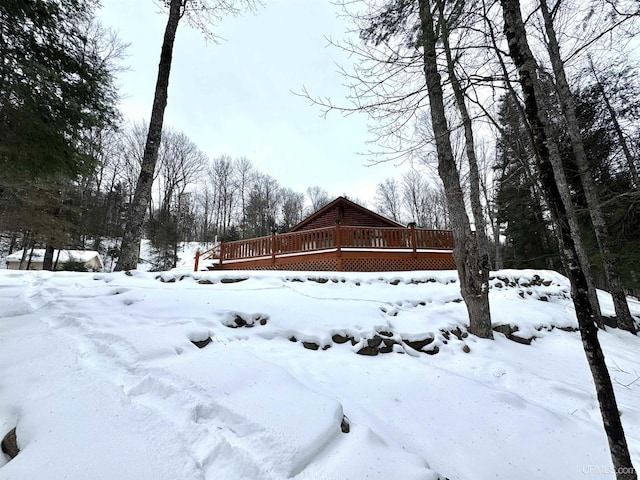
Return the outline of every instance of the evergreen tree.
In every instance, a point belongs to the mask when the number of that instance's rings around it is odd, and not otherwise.
[[[550,269],[561,270],[557,248],[552,240],[552,228],[545,213],[536,179],[533,155],[524,124],[511,96],[504,96],[501,102],[499,117],[501,133],[497,143],[498,158],[495,169],[501,173],[498,183],[497,201],[498,209],[498,221],[503,227],[502,232],[506,239],[504,253],[504,268],[539,268],[543,265]]]
[[[116,91],[113,83],[112,64],[104,50],[105,34],[93,21],[94,12],[98,2],[94,0],[3,0],[0,4],[0,117],[0,167],[5,172],[25,171],[38,175],[62,173],[72,176],[91,167],[91,159],[87,154],[87,133],[90,129],[102,127],[113,122],[116,117]]]
[[[5,0],[0,3],[0,141],[0,220],[0,229],[22,234],[25,248],[40,242],[46,244],[48,252],[53,252],[53,246],[71,246],[78,237],[79,215],[77,176],[91,171],[96,162],[92,132],[113,125],[117,119],[116,92],[113,80],[114,61],[122,49],[116,38],[101,28],[93,19],[98,2],[93,0]],[[51,254],[46,258],[51,265]]]
[[[591,84],[576,92],[575,97],[577,117],[588,160],[601,201],[601,207],[610,232],[611,250],[615,253],[618,269],[623,285],[627,290],[636,291],[640,288],[640,283],[636,273],[640,267],[640,253],[637,242],[640,232],[640,200],[633,173],[625,159],[620,158],[622,148],[620,144],[615,122],[611,122],[609,111],[602,109],[601,85]],[[577,204],[591,262],[598,286],[603,289],[608,288],[605,272],[602,265],[602,257],[593,234],[588,213],[588,207],[580,181],[578,167],[570,150],[567,146],[564,150],[564,161],[567,166],[569,180],[575,193],[574,198]],[[625,104],[625,116],[633,116],[631,105]],[[620,95],[627,97],[630,93],[624,91],[626,87],[621,87]]]

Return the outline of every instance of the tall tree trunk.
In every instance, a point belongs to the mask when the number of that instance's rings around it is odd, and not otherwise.
[[[561,103],[575,159],[578,169],[589,212],[602,259],[603,266],[612,296],[617,319],[617,326],[634,334],[636,330],[634,322],[630,313],[621,279],[618,272],[617,259],[611,248],[611,240],[608,227],[605,220],[596,186],[584,147],[576,112],[574,99],[569,86],[560,54],[559,46],[546,0],[540,0],[540,5],[544,21],[547,38],[548,51],[554,73],[558,95]]]
[[[487,271],[484,275],[488,278],[490,267],[488,241],[486,231],[486,223],[480,197],[480,185],[478,163],[475,148],[472,120],[467,107],[463,89],[455,70],[455,64],[452,55],[449,40],[449,30],[448,21],[445,17],[444,0],[435,0],[440,13],[441,38],[445,54],[449,77],[453,90],[456,105],[461,116],[464,129],[465,141],[465,151],[469,165],[470,199],[471,209],[475,224],[481,268]]]
[[[605,90],[603,85],[600,80],[591,59],[589,59],[589,66],[597,85],[608,112],[617,137],[623,151],[632,180],[633,185],[637,188],[640,188],[640,180],[636,166],[634,157],[629,147],[621,127],[619,123],[617,115]]]
[[[589,298],[595,317],[596,323],[600,328],[604,327],[601,311],[597,295],[597,291],[594,284],[589,261],[585,246],[580,233],[579,225],[571,199],[559,152],[556,144],[549,138],[550,159],[552,162],[556,179],[567,213],[570,228],[572,229],[577,254],[586,278]],[[493,31],[490,27],[491,38],[494,49],[497,53],[498,58],[504,77],[505,84],[525,125],[528,125],[528,121],[527,116],[521,105],[517,95],[510,81],[508,71],[500,53],[499,52]],[[538,197],[538,185],[528,170],[528,166],[523,162],[532,181],[533,189]],[[529,141],[535,151],[535,139],[529,127]],[[542,96],[542,101],[546,102],[546,97]],[[537,203],[542,206],[542,201]],[[545,235],[545,244],[547,239]]]
[[[17,234],[14,232],[12,232],[10,238],[8,253],[6,254],[11,255],[16,247],[17,239]]]
[[[436,143],[439,175],[444,184],[455,244],[453,252],[460,280],[461,292],[467,307],[470,323],[469,331],[475,335],[485,338],[493,338],[488,295],[489,286],[488,279],[488,270],[484,268],[478,247],[477,238],[471,231],[458,172],[451,145],[450,134],[446,119],[441,79],[437,66],[436,45],[437,39],[434,29],[433,18],[429,0],[419,0],[420,20],[421,24],[425,79],[429,97],[432,126]]]
[[[181,16],[184,0],[171,0],[169,8],[169,16],[165,31],[161,52],[153,105],[140,173],[137,182],[133,200],[130,206],[121,246],[120,256],[115,271],[128,270],[137,268],[142,230],[145,214],[151,199],[151,192],[161,138],[165,108],[167,104],[168,88],[174,42],[177,29]]]
[[[43,259],[43,265],[42,269],[44,270],[51,271],[53,270],[53,262],[54,248],[51,244],[47,243],[45,247],[45,251]]]
[[[595,317],[595,321],[599,328],[605,328],[597,295],[597,291],[594,284],[589,260],[581,233],[577,215],[571,197],[571,195],[566,176],[557,144],[554,139],[548,137],[548,145],[555,178],[567,215],[567,219],[573,237],[577,255],[586,279],[588,287],[588,293]]]
[[[35,235],[33,235],[30,242],[30,248],[28,258],[28,260],[26,264],[26,270],[30,270],[34,253],[35,247]]]
[[[28,251],[30,248],[32,253],[34,246],[32,242],[33,236],[32,232],[29,229],[23,236],[22,247],[23,247],[21,259],[19,265],[19,270],[28,269],[27,256],[28,258]],[[30,263],[30,255],[28,260]]]
[[[500,0],[503,9],[504,29],[512,59],[517,68],[524,97],[525,111],[535,141],[536,157],[541,181],[543,185],[553,219],[557,226],[560,250],[571,284],[572,296],[575,308],[583,345],[595,385],[605,430],[608,440],[614,468],[618,479],[636,479],[621,421],[612,384],[598,338],[594,315],[587,293],[587,283],[579,262],[570,230],[561,196],[556,184],[547,146],[547,136],[545,132],[546,118],[539,109],[539,98],[543,93],[537,80],[538,67],[529,47],[522,19],[519,0]]]

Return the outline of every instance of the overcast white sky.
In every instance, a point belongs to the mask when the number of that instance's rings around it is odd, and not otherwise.
[[[303,193],[309,186],[320,185],[333,196],[345,194],[365,200],[371,208],[376,185],[388,177],[398,176],[407,168],[388,164],[367,167],[368,158],[358,154],[367,150],[367,119],[363,113],[345,117],[335,112],[323,119],[319,108],[311,105],[309,101],[293,94],[305,87],[314,94],[330,97],[343,104],[347,89],[343,86],[344,80],[337,72],[336,64],[349,65],[348,55],[334,47],[328,46],[325,37],[344,38],[345,22],[337,16],[339,9],[327,0],[265,0],[265,5],[256,12],[225,19],[215,32],[226,40],[218,44],[205,41],[201,33],[184,23],[178,27],[164,124],[186,133],[211,158],[224,154],[249,157],[260,171],[272,175],[283,185]],[[153,0],[103,0],[102,22],[119,30],[122,41],[131,43],[124,63],[130,70],[120,75],[123,114],[130,120],[149,118],[166,15]]]

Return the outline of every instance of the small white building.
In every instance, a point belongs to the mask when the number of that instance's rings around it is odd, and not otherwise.
[[[104,267],[102,259],[100,255],[97,251],[60,249],[62,250],[54,250],[53,259],[54,270],[64,270],[69,268],[73,264],[82,264],[87,271],[103,271]],[[29,265],[29,270],[42,270],[45,253],[45,249],[34,249],[33,252],[28,249],[25,256],[23,250],[18,251],[6,257],[7,269],[21,270],[21,263],[24,254],[24,260],[22,269],[27,269],[27,265]],[[29,264],[30,255],[31,259]]]

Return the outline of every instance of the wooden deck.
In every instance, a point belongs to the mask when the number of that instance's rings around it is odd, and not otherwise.
[[[456,269],[452,254],[453,244],[453,232],[446,230],[427,230],[412,228],[393,228],[342,226],[335,226],[231,242],[223,242],[218,247],[196,254],[194,271],[198,271],[201,261],[213,259],[213,264],[206,268],[214,270],[292,270],[335,271],[395,271]]]

